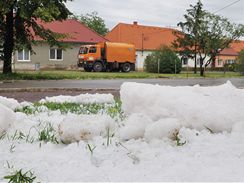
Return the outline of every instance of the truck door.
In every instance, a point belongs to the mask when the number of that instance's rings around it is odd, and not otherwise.
[[[101,51],[99,46],[90,46],[89,50],[89,54],[88,61],[94,61],[102,59],[101,58]]]

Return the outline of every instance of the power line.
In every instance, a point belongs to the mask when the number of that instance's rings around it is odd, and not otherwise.
[[[227,8],[241,1],[239,0],[236,1],[218,10],[213,13],[214,14]]]

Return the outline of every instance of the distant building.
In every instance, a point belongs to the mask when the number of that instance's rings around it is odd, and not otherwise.
[[[136,68],[138,70],[143,70],[144,62],[146,57],[154,51],[159,49],[161,45],[162,46],[171,46],[173,41],[177,38],[175,36],[173,33],[176,29],[151,26],[139,25],[138,22],[133,22],[133,24],[120,23],[113,28],[105,37],[108,41],[117,42],[129,43],[134,44],[137,50],[136,55],[137,53]],[[229,50],[223,50],[218,57],[219,59],[223,59],[222,65],[218,65],[221,61],[214,62],[212,66],[223,67],[225,62],[231,62],[230,59],[236,60],[236,57],[241,49],[244,49],[244,42],[240,43],[233,43],[232,45],[233,47],[231,53],[230,57],[226,57],[226,53]],[[182,59],[182,67],[194,67],[194,59]],[[200,67],[200,58],[197,57],[197,67]]]
[[[224,50],[220,51],[220,52],[215,61],[213,64],[213,67],[218,68],[224,67],[227,64],[232,64],[236,63],[236,60],[238,55],[241,50],[244,50],[244,41],[237,41],[233,43],[232,43],[229,48],[225,48]]]
[[[120,42],[134,44],[136,48],[137,52],[135,53],[137,54],[136,67],[137,70],[142,70],[143,68],[145,58],[151,53],[156,50],[162,45],[165,45],[170,46],[172,41],[174,41],[175,37],[173,34],[174,29],[149,26],[140,25],[136,22],[133,22],[133,24],[130,24],[120,23],[111,30],[111,31],[104,37],[110,41],[115,42]]]
[[[77,64],[77,58],[79,47],[83,44],[94,44],[98,42],[105,42],[106,39],[87,27],[76,20],[72,19],[61,21],[55,21],[48,23],[44,23],[40,21],[37,23],[43,25],[46,29],[50,29],[54,32],[65,34],[67,37],[60,41],[68,44],[70,46],[64,50],[60,48],[56,47],[50,47],[47,42],[43,41],[40,37],[34,36],[35,41],[38,41],[38,44],[32,46],[35,54],[31,54],[30,51],[25,49],[17,51],[15,53],[13,56],[13,69],[26,70],[32,70],[41,68],[42,69],[57,69],[76,68]]]

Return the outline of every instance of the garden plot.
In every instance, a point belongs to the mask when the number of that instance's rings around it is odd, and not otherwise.
[[[15,99],[0,98],[0,181],[15,181],[17,176],[30,182],[69,181],[244,181],[244,112],[244,90],[235,88],[230,82],[223,85],[212,87],[174,87],[132,83],[124,83],[121,88],[121,100],[115,100],[112,95],[80,95],[75,97],[67,96],[61,96],[44,99],[37,103],[18,103]]]

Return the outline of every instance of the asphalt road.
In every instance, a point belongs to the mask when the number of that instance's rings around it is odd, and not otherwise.
[[[130,79],[108,80],[74,80],[42,81],[18,81],[3,83],[0,82],[0,96],[2,96],[10,98],[14,98],[20,102],[25,101],[35,102],[47,96],[68,95],[74,96],[83,93],[112,93],[114,96],[119,97],[119,90],[122,83],[127,82],[133,82],[155,84],[173,86],[192,86],[198,84],[202,86],[214,86],[223,84],[230,80],[234,86],[240,88],[244,88],[244,79],[234,78],[230,79],[224,78],[219,79]]]
[[[49,89],[53,88],[60,89],[113,89],[118,90],[123,82],[133,82],[144,83],[164,85],[173,86],[192,86],[198,84],[202,86],[209,86],[220,85],[226,83],[229,79],[232,83],[232,84],[239,88],[244,88],[244,79],[240,78],[230,78],[232,79],[225,78],[222,78],[218,79],[127,79],[105,80],[62,80],[32,81],[17,81],[5,83],[0,83],[0,90],[9,89],[44,89],[42,88]]]

